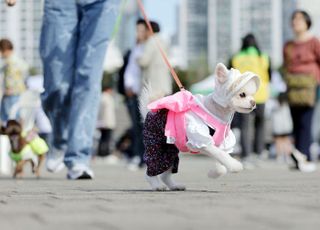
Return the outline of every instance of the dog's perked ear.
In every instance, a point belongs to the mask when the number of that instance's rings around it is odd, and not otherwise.
[[[225,83],[228,79],[229,71],[226,66],[222,63],[218,63],[215,70],[215,76],[220,84],[221,84]]]

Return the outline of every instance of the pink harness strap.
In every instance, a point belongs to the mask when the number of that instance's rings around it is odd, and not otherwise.
[[[226,134],[227,136],[230,129],[230,125],[228,124],[223,123],[216,118],[212,116],[212,115],[208,113],[202,108],[197,104],[191,106],[191,111],[195,113],[198,116],[208,125],[212,128],[215,129],[215,132],[213,136],[214,143],[216,146],[220,146],[224,140]]]
[[[230,127],[227,123],[223,123],[196,103],[196,99],[194,97],[190,92],[184,90],[177,93],[158,100],[149,104],[148,107],[151,111],[156,111],[160,109],[168,109],[169,111],[167,116],[167,120],[165,128],[165,136],[170,139],[174,139],[174,142],[180,151],[185,152],[190,151],[186,145],[187,141],[186,128],[185,113],[189,111],[193,112],[198,116],[208,125],[215,130],[213,137],[213,141],[216,146],[220,146],[224,140],[226,134],[227,136]]]

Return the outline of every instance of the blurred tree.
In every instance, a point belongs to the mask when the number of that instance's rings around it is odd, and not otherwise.
[[[207,55],[206,53],[202,53],[194,62],[190,64],[188,69],[186,70],[176,69],[176,71],[178,75],[180,80],[186,89],[190,89],[188,88],[193,84],[202,80],[210,75],[210,73],[207,59]],[[174,81],[173,84],[174,93],[175,92],[179,91],[179,89]]]

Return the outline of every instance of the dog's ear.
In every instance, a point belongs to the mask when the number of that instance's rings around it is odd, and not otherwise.
[[[7,126],[5,130],[5,131],[7,135],[16,134],[20,134],[22,132],[22,128],[19,122],[15,120],[11,120],[7,121]]]
[[[1,135],[5,135],[6,133],[6,127],[5,126],[1,126],[0,129],[0,133]]]
[[[224,64],[220,63],[218,63],[215,70],[215,75],[219,83],[223,84],[224,83],[228,80],[228,77],[229,71]]]

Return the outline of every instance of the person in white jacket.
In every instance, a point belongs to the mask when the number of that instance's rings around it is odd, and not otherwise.
[[[156,43],[158,42],[162,49],[167,53],[168,49],[167,44],[163,40],[160,35],[160,27],[158,23],[151,21],[151,26],[155,34],[152,34],[149,30],[149,36],[144,48],[144,52],[138,60],[138,62],[142,68],[143,82],[151,85],[151,88],[156,90],[166,95],[170,95],[172,92],[172,79],[170,75],[169,70],[165,63],[163,59]]]

